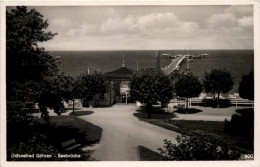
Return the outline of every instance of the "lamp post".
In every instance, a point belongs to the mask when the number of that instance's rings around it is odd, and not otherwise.
[[[236,109],[237,107],[237,97],[235,97],[236,101]]]
[[[75,106],[75,102],[73,97],[72,103],[73,101],[73,116],[74,114]]]
[[[127,98],[128,92],[125,92],[126,96],[126,104],[129,104],[127,102]]]

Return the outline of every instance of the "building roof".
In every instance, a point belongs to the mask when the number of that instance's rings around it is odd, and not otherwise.
[[[120,80],[118,81],[128,80],[130,79],[130,75],[134,72],[132,70],[128,69],[125,65],[124,54],[123,56],[122,67],[116,70],[109,72],[105,73],[105,75],[106,79],[111,80]]]
[[[122,67],[118,69],[117,70],[105,73],[105,75],[104,75],[106,79],[111,80],[123,81],[127,81],[130,80],[130,77],[133,72],[133,71],[125,67]]]
[[[110,72],[105,73],[105,75],[130,75],[134,72],[133,71],[125,67],[122,67],[118,69]]]

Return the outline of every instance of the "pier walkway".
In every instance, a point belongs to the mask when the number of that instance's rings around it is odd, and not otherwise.
[[[186,55],[182,55],[176,59],[172,61],[170,65],[165,67],[163,70],[163,71],[165,75],[169,75],[174,72],[174,71],[179,69],[180,67],[180,65],[184,59],[185,59]]]

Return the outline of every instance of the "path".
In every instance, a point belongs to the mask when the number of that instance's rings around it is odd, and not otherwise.
[[[158,152],[157,148],[163,147],[163,139],[169,139],[176,143],[176,139],[178,133],[138,120],[138,118],[134,117],[133,114],[139,108],[134,104],[117,104],[113,106],[106,108],[93,108],[94,113],[90,115],[82,116],[78,117],[82,119],[101,127],[103,130],[101,139],[100,144],[97,144],[92,148],[96,150],[91,157],[97,160],[107,160],[112,161],[129,160],[139,160],[138,145],[142,145],[154,151]],[[91,110],[88,108],[84,108],[84,110]]]

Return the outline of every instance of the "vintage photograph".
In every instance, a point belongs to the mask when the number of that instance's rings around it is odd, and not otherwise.
[[[5,7],[6,35],[6,112],[6,148],[5,162],[22,161],[164,161],[255,161],[254,140],[254,58],[255,54],[254,41],[254,3],[238,5],[125,5],[75,5],[71,6],[11,5]]]

